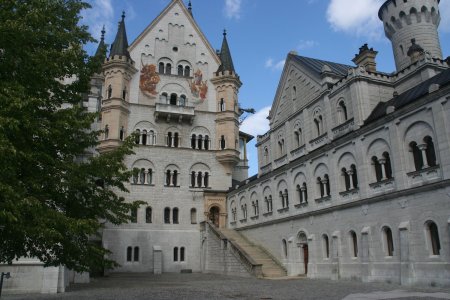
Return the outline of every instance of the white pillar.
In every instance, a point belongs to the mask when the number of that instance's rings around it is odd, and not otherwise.
[[[347,173],[349,177],[350,186],[350,190],[352,190],[356,187],[354,187],[353,178],[354,171],[350,169],[350,170],[347,171]]]
[[[379,158],[379,162],[381,165],[382,177],[381,179],[382,181],[387,179],[386,174],[387,173],[386,170],[386,159],[384,158],[380,159]]]
[[[427,148],[427,144],[421,144],[419,145],[418,146],[419,150],[421,150],[422,157],[423,159],[423,165],[422,169],[425,169],[429,167],[426,153]]]

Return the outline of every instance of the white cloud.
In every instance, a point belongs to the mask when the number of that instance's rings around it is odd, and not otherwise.
[[[271,69],[275,71],[281,70],[283,69],[285,64],[285,60],[283,60],[276,62],[271,58],[268,58],[265,63],[265,68]]]
[[[447,33],[450,33],[450,0],[445,0],[447,1],[441,1],[439,6],[440,10],[441,20],[440,26],[440,30]]]
[[[385,0],[331,0],[327,10],[327,19],[333,29],[337,31],[341,31],[359,36],[363,36],[372,39],[377,39],[381,37],[383,32],[383,27],[382,23],[378,18],[378,11]]]
[[[232,19],[239,19],[241,16],[241,8],[242,0],[225,0],[225,6],[224,11],[227,18]]]
[[[261,135],[265,134],[270,128],[269,124],[269,120],[267,120],[271,107],[267,106],[256,112],[255,114],[251,115],[246,119],[244,121],[240,128],[242,130],[241,131],[245,132],[254,136]]]
[[[82,11],[82,23],[89,26],[89,31],[93,36],[95,38],[99,40],[102,28],[104,25],[106,28],[107,34],[115,34],[111,32],[117,28],[113,25],[114,11],[112,0],[94,0],[90,2],[92,8]]]
[[[318,45],[318,42],[317,42],[313,40],[301,40],[298,46],[297,45],[298,50],[303,50],[307,49],[312,48]]]

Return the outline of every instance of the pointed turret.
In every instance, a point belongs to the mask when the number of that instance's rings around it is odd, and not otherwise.
[[[101,39],[95,54],[96,57],[100,57],[103,61],[106,57],[107,48],[106,46],[104,38],[105,38],[105,26],[103,26],[101,33]]]
[[[119,23],[118,27],[118,31],[114,41],[111,47],[110,53],[110,57],[113,57],[117,55],[120,56],[125,56],[130,59],[130,55],[128,51],[128,43],[124,20],[125,18],[125,12],[123,12],[122,15],[122,19]]]
[[[192,6],[192,4],[190,0],[189,0],[188,5],[188,10],[191,16],[193,17]]]
[[[226,30],[224,30],[222,47],[220,52],[220,56],[221,64],[217,72],[220,73],[227,71],[231,73],[235,73],[235,71],[230,51],[227,40],[227,35]]]

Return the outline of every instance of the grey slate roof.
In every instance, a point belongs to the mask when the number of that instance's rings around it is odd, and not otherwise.
[[[224,31],[224,36],[221,50],[220,55],[221,64],[216,72],[232,71],[230,72],[235,73],[234,65],[232,59],[226,36],[226,31]]]
[[[124,20],[125,18],[125,13],[122,14],[122,19],[119,23],[118,31],[114,41],[112,45],[111,44],[110,57],[116,56],[114,55],[125,56],[131,58],[129,53],[128,50],[128,43]]]
[[[396,110],[407,105],[412,103],[420,99],[428,94],[430,85],[437,84],[441,87],[445,86],[450,84],[450,68],[437,75],[423,82],[411,89],[386,102],[379,103],[365,122],[367,124],[383,117],[387,115],[386,111],[389,106],[393,106]]]
[[[101,32],[101,39],[99,43],[98,47],[95,54],[96,57],[101,57],[99,58],[105,59],[106,57],[107,50],[106,45],[104,40],[105,32],[105,28],[103,25],[103,28]]]
[[[295,55],[291,55],[296,61],[304,66],[312,72],[316,77],[321,78],[322,69],[326,64],[331,70],[331,71],[343,77],[347,76],[349,69],[355,68],[355,66],[351,66],[343,64],[316,59]]]

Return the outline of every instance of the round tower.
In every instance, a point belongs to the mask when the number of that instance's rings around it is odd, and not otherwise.
[[[418,45],[422,47],[424,51],[430,53],[432,57],[442,58],[442,53],[438,33],[438,28],[440,20],[439,4],[440,0],[387,0],[381,7],[379,11],[379,17],[383,22],[386,36],[391,40],[397,71],[400,71],[412,63],[411,57],[408,56],[408,51],[412,45],[412,39]]]

